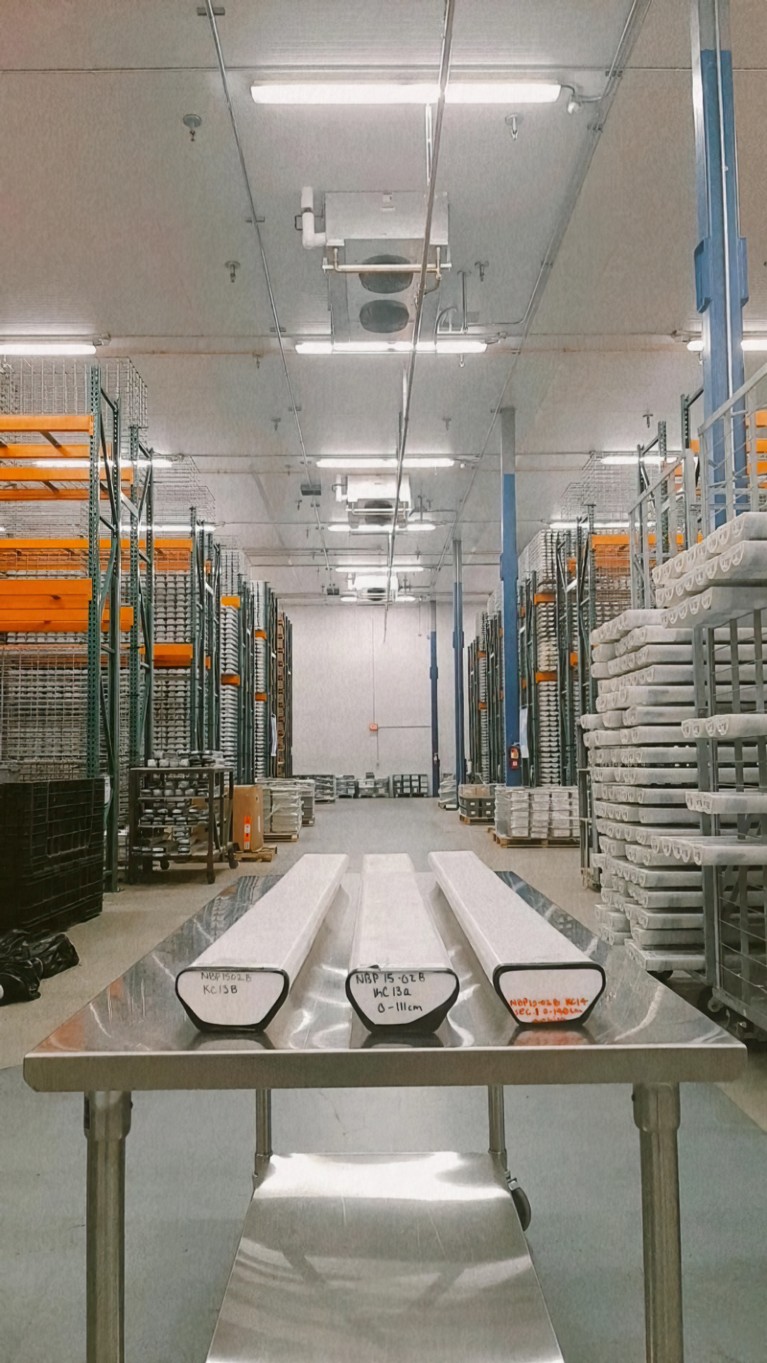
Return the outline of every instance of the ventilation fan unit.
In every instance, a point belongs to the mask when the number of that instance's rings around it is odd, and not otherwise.
[[[333,339],[340,341],[412,341],[424,238],[427,205],[425,194],[415,191],[387,191],[383,192],[329,192],[325,194],[324,270],[328,281]],[[424,302],[424,334],[431,334],[438,307],[440,279],[450,267],[448,232],[448,196],[442,192],[435,197],[429,245],[427,292]]]
[[[382,604],[386,601],[387,589],[387,577],[385,573],[355,574],[353,589],[358,601],[370,604]],[[396,600],[398,588],[398,580],[396,575],[391,574],[389,598],[392,601]]]
[[[349,525],[353,528],[370,525],[386,528],[393,525],[396,499],[396,474],[383,474],[378,476],[364,475],[348,475],[346,496]],[[400,486],[400,493],[396,524],[398,528],[406,527],[412,506],[409,476],[403,475]]]

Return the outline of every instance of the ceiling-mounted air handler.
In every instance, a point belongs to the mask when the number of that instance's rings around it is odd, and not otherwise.
[[[395,504],[397,507],[396,524],[398,528],[406,527],[412,507],[412,496],[408,474],[402,476],[398,504],[396,495],[397,485],[396,474],[377,475],[348,475],[346,491],[347,512],[350,528],[355,529],[376,526],[386,529],[394,524]]]
[[[312,188],[304,188],[301,199],[302,240],[307,249],[324,246],[323,268],[329,287],[333,341],[411,341],[423,250],[426,215],[426,195],[416,191],[362,192],[327,192],[324,201],[325,232],[317,232]],[[447,194],[436,195],[430,235],[427,290],[422,328],[428,334],[436,316],[438,286],[445,271],[450,268]]]
[[[353,589],[358,601],[369,604],[383,604],[387,597],[387,577],[385,572],[374,573],[356,573],[353,578]],[[389,601],[396,601],[397,597],[399,584],[397,575],[392,574],[389,580]]]

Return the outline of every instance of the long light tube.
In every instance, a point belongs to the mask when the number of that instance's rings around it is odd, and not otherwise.
[[[315,462],[317,468],[325,469],[370,471],[394,469],[397,465],[396,458],[373,456],[328,456],[319,458]],[[432,469],[453,467],[455,462],[454,458],[443,456],[414,456],[404,458],[403,465],[405,469]]]
[[[742,350],[746,353],[767,353],[767,336],[755,336],[745,336],[742,341]],[[703,351],[704,345],[702,338],[697,337],[690,339],[687,343],[687,350],[698,354]]]
[[[439,86],[435,81],[373,80],[364,81],[308,80],[255,82],[251,87],[252,98],[258,104],[320,105],[422,105],[435,104],[439,97]],[[447,87],[445,99],[448,104],[543,104],[557,102],[562,88],[559,83],[546,81],[498,79],[453,79]]]
[[[626,453],[617,453],[615,454],[605,455],[600,461],[602,465],[623,466],[637,466],[639,459],[638,454]],[[661,455],[652,453],[644,456],[643,463],[650,465],[661,465],[664,461]],[[675,456],[669,455],[666,460],[672,461]]]
[[[96,353],[96,345],[90,342],[46,341],[25,341],[21,340],[7,341],[0,338],[0,354],[11,356],[44,357],[66,357],[91,356]]]
[[[356,560],[343,566],[337,566],[335,570],[338,574],[345,575],[355,571],[380,569],[384,571],[386,567],[385,563],[372,561],[362,562]],[[406,576],[415,573],[421,573],[426,570],[422,565],[412,564],[396,561],[392,566],[395,573],[399,572]]]
[[[351,527],[348,522],[332,522],[328,524],[326,528],[330,533],[347,534],[351,535],[364,534],[392,535],[392,525],[381,526],[377,525],[365,524],[355,527]]]
[[[594,529],[599,530],[625,530],[630,522],[626,521],[602,522],[594,522]],[[554,531],[561,531],[576,530],[578,526],[577,521],[550,521],[549,528]]]
[[[54,469],[90,468],[90,460],[78,458],[61,458],[53,457],[49,459],[36,459],[28,462],[31,467]],[[146,466],[147,462],[151,462],[153,467],[168,467],[172,466],[173,461],[164,457],[152,457],[149,461],[145,459],[139,461],[139,468]],[[4,456],[13,457],[16,453],[17,448],[23,450],[23,446],[10,445],[5,447]],[[123,468],[130,468],[133,462],[128,458],[123,458],[122,464]],[[102,457],[100,463],[104,462]]]
[[[412,341],[385,342],[379,341],[367,341],[335,342],[331,340],[319,339],[296,341],[295,352],[300,355],[328,356],[337,355],[358,355],[362,356],[411,354],[413,349]],[[481,354],[487,350],[487,341],[475,338],[453,336],[435,341],[418,342],[417,353],[425,355],[446,356]]]

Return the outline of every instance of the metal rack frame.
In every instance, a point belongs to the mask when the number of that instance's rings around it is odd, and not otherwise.
[[[133,612],[129,641],[129,766],[141,764],[151,756],[153,749],[154,641],[154,486],[152,452],[140,441],[138,427],[131,426],[129,436],[130,459],[133,475],[129,496],[134,511],[130,516],[129,539],[128,604]]]

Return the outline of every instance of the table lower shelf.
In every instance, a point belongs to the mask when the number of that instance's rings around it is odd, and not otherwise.
[[[208,1363],[339,1363],[348,1358],[358,1363],[558,1363],[564,1363],[501,1163],[489,1155],[433,1154],[362,1156],[300,1155],[274,1156],[252,1199],[208,1357]]]

